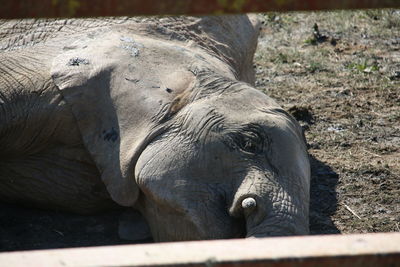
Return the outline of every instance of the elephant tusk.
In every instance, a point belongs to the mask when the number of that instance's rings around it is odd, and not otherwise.
[[[243,200],[241,204],[242,204],[242,208],[248,210],[246,209],[251,209],[256,207],[257,205],[256,200],[254,198],[250,197],[248,197]]]

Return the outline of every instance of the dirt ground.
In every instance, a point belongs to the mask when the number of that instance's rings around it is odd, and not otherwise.
[[[315,13],[272,13],[261,15],[263,24],[255,61],[258,88],[274,98],[301,122],[307,138],[312,166],[311,203],[310,226],[312,234],[383,232],[400,232],[400,10],[367,11],[346,11]],[[88,216],[36,210],[0,203],[0,251],[103,245],[131,243],[118,238],[118,221],[124,210]]]
[[[400,232],[400,10],[361,11],[350,11],[314,13],[268,14],[263,16],[263,26],[255,61],[257,74],[257,87],[273,97],[299,120],[304,128],[313,165],[312,174],[310,226],[312,234],[343,233],[390,232]]]

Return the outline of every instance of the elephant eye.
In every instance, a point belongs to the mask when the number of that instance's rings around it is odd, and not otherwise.
[[[257,151],[257,144],[256,144],[251,140],[246,140],[244,144],[243,144],[241,148],[245,151],[248,152],[252,153],[256,153]]]
[[[228,138],[224,142],[233,150],[238,150],[250,154],[260,154],[263,152],[264,144],[264,139],[266,139],[263,131],[260,126],[254,125],[247,125],[246,127],[237,129],[228,134]]]
[[[240,149],[245,152],[253,154],[257,154],[262,152],[263,148],[263,139],[258,133],[254,132],[247,132],[243,135],[242,135],[238,143]]]

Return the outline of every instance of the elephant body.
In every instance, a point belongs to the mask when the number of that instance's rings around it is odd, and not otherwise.
[[[162,241],[302,234],[308,233],[309,163],[302,133],[298,123],[269,97],[251,87],[254,82],[252,60],[256,45],[258,30],[257,21],[247,16],[228,16],[224,17],[133,18],[101,19],[3,21],[0,27],[0,197],[2,201],[18,202],[39,207],[68,210],[80,213],[90,213],[122,205],[139,210],[149,223],[154,239]],[[246,208],[244,200],[252,204]]]

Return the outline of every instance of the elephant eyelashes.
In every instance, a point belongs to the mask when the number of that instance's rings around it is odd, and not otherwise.
[[[257,144],[252,140],[247,140],[244,142],[245,143],[241,145],[241,149],[247,152],[255,154],[259,152],[258,149],[258,144]]]
[[[254,136],[243,136],[242,139],[239,144],[239,147],[242,151],[253,154],[258,154],[262,153],[263,147],[263,140],[260,136],[256,135]]]
[[[245,129],[247,130],[242,130],[241,133],[237,133],[232,136],[231,136],[233,140],[233,148],[237,148],[244,152],[252,154],[259,154],[263,152],[264,140],[264,139],[259,133],[259,132],[254,129]]]

